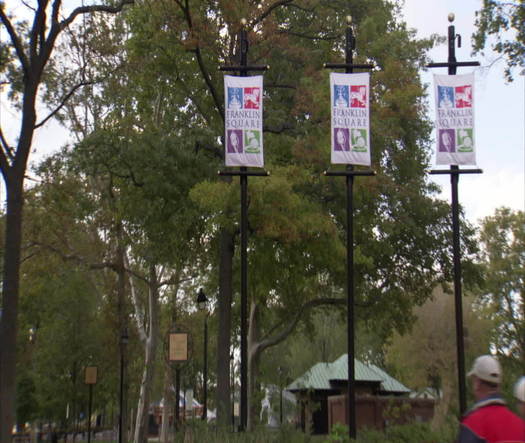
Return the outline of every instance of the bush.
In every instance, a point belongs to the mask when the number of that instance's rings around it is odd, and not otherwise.
[[[294,427],[289,426],[285,426],[276,429],[272,429],[265,427],[259,427],[250,432],[234,433],[229,430],[220,430],[205,424],[198,420],[187,422],[183,428],[175,437],[174,443],[199,443],[203,442],[210,443],[300,443],[307,443],[322,442],[323,438],[308,435],[299,430]]]
[[[455,440],[457,432],[457,426],[451,423],[438,430],[432,430],[428,423],[411,423],[413,424],[389,426],[384,432],[373,430],[367,430],[358,434],[357,442],[362,443],[382,443],[386,442],[391,443],[451,443]]]

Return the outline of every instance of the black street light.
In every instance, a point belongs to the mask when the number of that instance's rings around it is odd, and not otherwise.
[[[120,364],[120,379],[119,412],[119,434],[118,443],[122,443],[125,441],[124,436],[125,431],[124,426],[124,422],[123,418],[124,414],[124,386],[125,364],[125,349],[129,341],[129,338],[127,328],[123,329],[120,339],[120,347],[121,345],[120,354],[121,359]]]
[[[279,400],[280,408],[280,425],[282,428],[283,422],[283,382],[282,384],[283,368],[280,366],[278,366],[279,381],[280,397],[280,402]]]
[[[208,334],[207,323],[208,313],[207,306],[208,300],[202,288],[200,288],[198,292],[197,299],[197,303],[198,309],[205,312],[204,327],[204,347],[203,358],[204,362],[203,367],[203,403],[202,420],[207,420],[207,371],[208,367],[207,356]]]

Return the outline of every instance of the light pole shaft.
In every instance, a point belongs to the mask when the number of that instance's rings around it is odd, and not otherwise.
[[[247,175],[240,175],[241,189],[241,381],[241,393],[240,404],[241,408],[240,415],[240,430],[247,430],[248,397],[247,390],[248,369],[247,354],[247,342],[248,324],[247,320],[248,314],[247,285]]]
[[[451,173],[451,193],[452,215],[453,241],[454,290],[455,300],[455,312],[457,355],[460,416],[466,412],[466,394],[464,350],[464,335],[463,320],[462,297],[461,268],[460,226],[459,219],[459,204],[458,191],[459,173]],[[457,70],[455,51],[455,44],[456,40],[455,27],[451,24],[448,28],[448,75],[456,75]],[[459,170],[458,165],[451,165],[451,170]]]
[[[348,430],[350,439],[356,439],[356,397],[355,388],[354,337],[355,333],[354,318],[354,251],[353,224],[353,183],[354,179],[353,175],[346,175],[347,201],[347,242],[346,246],[347,252],[347,345],[348,395],[347,412]],[[352,65],[353,61],[354,38],[351,26],[349,25],[346,31],[346,49],[345,53],[347,65]],[[353,67],[347,66],[346,73],[353,73]],[[347,170],[352,172],[353,166],[347,164]]]
[[[91,423],[92,405],[93,385],[89,383],[89,395],[88,414],[88,424],[87,428],[88,436],[87,442],[90,443],[91,441]]]
[[[180,379],[180,368],[176,367],[175,372],[175,388],[176,392],[175,399],[175,409],[174,426],[175,430],[178,430],[178,426],[180,414],[180,386],[181,388]]]
[[[241,393],[240,404],[241,408],[240,415],[240,430],[243,431],[247,429],[248,417],[248,376],[247,345],[248,323],[247,319],[248,315],[248,298],[247,245],[247,220],[248,216],[247,199],[247,175],[240,175],[241,195],[241,378],[240,382],[241,386]],[[240,67],[247,67],[247,61],[248,45],[247,32],[243,25],[240,34]],[[243,77],[247,76],[247,72],[244,70],[239,74]],[[241,167],[240,171],[246,171],[247,167]]]
[[[123,407],[124,399],[124,373],[125,361],[124,352],[125,352],[124,348],[124,344],[121,343],[120,368],[120,381],[119,404],[119,428],[118,443],[124,443],[124,434],[125,430],[123,428],[123,423],[124,405]]]
[[[204,393],[203,403],[202,420],[207,420],[207,380],[208,374],[207,376],[208,364],[207,357],[208,351],[207,346],[208,348],[208,333],[207,318],[206,314],[204,322],[204,359],[203,382],[203,389]]]

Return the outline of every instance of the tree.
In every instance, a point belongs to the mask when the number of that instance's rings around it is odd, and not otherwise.
[[[409,331],[405,335],[395,334],[390,345],[386,349],[386,360],[398,378],[409,387],[416,390],[431,388],[436,395],[437,403],[432,425],[437,428],[442,426],[457,396],[457,374],[456,339],[454,319],[454,296],[444,291],[443,287],[436,287],[433,293],[433,297],[420,306],[415,308],[413,312],[415,319]],[[491,322],[485,317],[482,307],[476,305],[475,297],[471,295],[463,298],[467,361],[472,361],[478,355],[489,353]]]
[[[62,19],[62,2],[58,0],[43,0],[33,10],[33,21],[29,26],[25,23],[14,23],[15,18],[9,15],[4,2],[0,2],[0,20],[9,37],[9,44],[2,44],[2,82],[7,82],[10,87],[10,95],[19,107],[21,111],[20,129],[15,142],[10,142],[3,130],[0,130],[0,167],[6,186],[7,204],[6,208],[5,245],[2,290],[2,316],[0,322],[0,340],[2,344],[0,351],[0,441],[6,441],[10,439],[14,415],[16,368],[16,347],[22,229],[24,182],[27,165],[35,130],[41,126],[56,113],[57,109],[52,110],[47,117],[38,120],[37,104],[40,87],[58,38],[73,22],[79,16],[99,12],[114,14],[120,12],[125,5],[133,3],[133,0],[120,0],[114,6],[99,4],[77,7]],[[62,98],[64,104],[69,96],[81,85],[77,86]]]
[[[510,371],[518,375],[525,366],[525,217],[524,211],[514,211],[505,207],[496,209],[494,214],[483,219],[481,224],[480,239],[482,247],[482,262],[485,269],[485,283],[484,292],[481,296],[482,303],[486,306],[490,314],[489,316],[495,323],[492,339],[493,345],[498,355],[505,363]]]
[[[473,36],[473,47],[474,53],[480,52],[487,46],[489,41],[493,39],[492,48],[506,60],[506,65],[505,73],[508,80],[512,81],[512,68],[525,67],[525,28],[523,24],[525,21],[525,3],[523,0],[507,1],[483,0],[483,5],[481,9],[476,12],[476,23],[477,29]]]

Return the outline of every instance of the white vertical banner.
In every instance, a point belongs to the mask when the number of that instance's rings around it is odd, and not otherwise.
[[[436,109],[436,165],[476,165],[474,137],[474,85],[475,81],[474,73],[463,75],[434,75],[434,86]]]
[[[347,74],[337,73],[330,73],[331,104],[331,163],[340,164],[371,165],[369,120],[370,112],[369,102],[370,82],[370,73]]]
[[[263,112],[263,105],[262,101],[263,91],[263,76],[242,77],[225,75],[224,80],[225,102],[225,166],[249,166],[264,167],[262,118]]]

